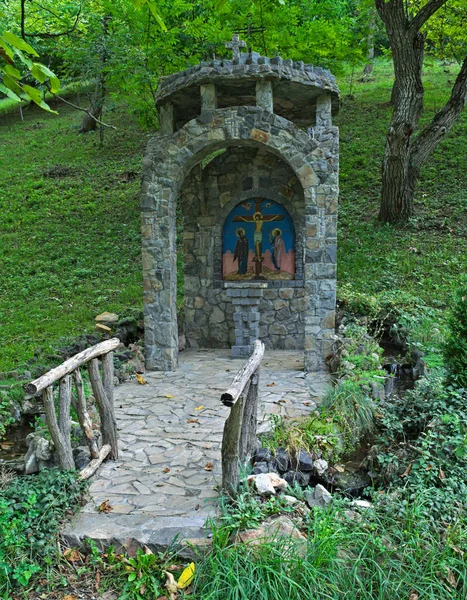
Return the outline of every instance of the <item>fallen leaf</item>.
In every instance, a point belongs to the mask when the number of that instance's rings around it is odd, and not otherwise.
[[[334,465],[334,468],[340,473],[341,473],[345,472],[345,468],[341,465],[336,465],[338,464]]]
[[[68,562],[80,562],[83,558],[83,557],[79,552],[78,550],[69,548],[64,551],[63,556]]]
[[[101,580],[101,576],[100,571],[97,571],[96,574],[95,579],[96,583],[95,587],[96,591],[99,589]]]
[[[454,588],[458,587],[457,586],[457,581],[454,575],[450,569],[448,568],[447,567],[447,572],[446,579],[449,584]]]
[[[196,407],[194,410],[198,411],[201,410],[205,408],[204,405],[199,405],[201,406]]]
[[[450,548],[454,551],[462,556],[464,555],[464,551],[463,551],[457,547],[451,545]]]
[[[193,561],[186,567],[180,576],[177,584],[179,589],[182,589],[186,587],[193,581],[195,570],[195,565]]]
[[[78,600],[76,596],[71,594],[66,594],[63,598],[63,600]]]
[[[205,465],[204,470],[208,471],[212,471],[214,468],[214,466],[212,462],[209,462]]]
[[[170,399],[173,398],[174,398],[174,396],[170,394],[166,394],[165,397],[166,398]]]
[[[271,387],[275,386],[275,383],[273,382],[269,384],[267,384],[267,387]]]
[[[142,385],[147,384],[147,382],[140,373],[136,373],[136,378],[138,382],[138,383]]]
[[[409,600],[417,600],[419,599],[419,595],[415,591],[411,591],[410,593]]]
[[[199,423],[199,420],[197,419],[188,419],[187,422],[190,423]]]
[[[110,504],[108,499],[104,501],[103,501],[98,508],[98,512],[101,513],[108,513],[112,510],[112,506]]]
[[[166,576],[166,582],[165,586],[169,594],[169,596],[170,600],[176,600],[178,595],[178,587],[174,577],[172,573],[165,571],[164,572]]]
[[[403,478],[407,477],[410,473],[411,472],[414,461],[411,461],[404,472],[400,477]]]
[[[302,403],[304,404],[302,405],[309,406],[311,405],[311,402],[307,401]]]
[[[169,467],[166,467],[163,469],[163,473],[168,473],[170,472],[170,468]]]
[[[439,470],[439,479],[442,480],[446,479],[446,476],[444,472],[440,467]]]

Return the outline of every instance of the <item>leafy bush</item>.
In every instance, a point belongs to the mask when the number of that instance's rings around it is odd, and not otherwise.
[[[449,380],[460,387],[467,388],[467,287],[458,292],[457,299],[451,316],[449,320],[449,333],[444,348],[444,354],[449,370]]]
[[[388,493],[397,505],[396,512],[405,511],[409,503],[414,501],[420,494],[427,493],[429,500],[422,512],[438,526],[442,527],[444,523],[451,522],[463,514],[463,505],[467,496],[467,390],[445,387],[443,377],[439,375],[432,375],[419,381],[415,389],[407,392],[403,398],[392,397],[378,406],[382,414],[382,434],[371,455],[374,460],[373,467],[379,471],[380,482],[388,486]]]
[[[37,474],[14,479],[2,491],[0,498],[0,594],[5,594],[17,585],[26,587],[34,574],[42,570],[44,565],[50,565],[57,556],[56,538],[61,523],[67,513],[74,512],[79,506],[86,484],[77,481],[75,473],[55,470],[45,470]]]

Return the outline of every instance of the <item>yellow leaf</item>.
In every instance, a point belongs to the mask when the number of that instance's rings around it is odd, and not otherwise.
[[[205,408],[204,405],[200,405],[200,406],[195,408],[196,412],[197,411],[201,410]]]
[[[345,468],[341,465],[336,464],[335,466],[334,464],[334,468],[340,473],[341,473],[345,472]]]
[[[166,394],[165,397],[166,398],[171,399],[169,398],[174,398],[174,396],[170,394]]]
[[[214,466],[212,462],[208,462],[205,466],[204,469],[207,471],[212,471],[214,468]]]
[[[184,570],[180,576],[178,582],[177,581],[178,588],[182,589],[186,587],[193,581],[195,570],[195,565],[192,561]]]
[[[137,373],[136,374],[136,378],[139,384],[143,384],[141,385],[147,384],[146,380],[143,378],[141,374]]]

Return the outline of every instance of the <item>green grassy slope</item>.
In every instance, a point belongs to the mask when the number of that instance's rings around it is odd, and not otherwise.
[[[104,310],[120,312],[142,304],[138,196],[140,165],[148,133],[139,129],[124,107],[117,104],[107,116],[107,120],[118,126],[118,131],[106,130],[104,147],[100,146],[97,134],[77,135],[81,115],[63,105],[58,106],[59,116],[50,115],[33,107],[26,110],[24,123],[16,111],[0,118],[0,373],[19,366],[32,356],[36,348],[53,348],[63,336],[72,336],[93,328],[93,316]],[[348,99],[349,81],[340,81],[344,105],[336,121],[341,129],[341,183],[339,237],[339,288],[372,294],[387,290],[402,290],[417,296],[421,302],[443,309],[449,304],[452,291],[465,270],[467,227],[467,112],[440,147],[424,173],[417,192],[417,216],[406,228],[398,229],[377,223],[380,165],[390,110],[387,104],[391,86],[390,67],[385,63],[376,65],[375,80],[369,83],[353,83],[353,99]],[[455,67],[432,66],[427,69],[427,119],[440,107],[455,76]]]
[[[77,135],[82,114],[60,104],[58,117],[32,107],[25,111],[25,119],[22,123],[17,112],[0,118],[0,215],[0,371],[9,370],[29,358],[37,347],[53,347],[62,336],[77,334],[93,327],[93,317],[103,310],[120,311],[128,307],[141,305],[140,239],[138,197],[140,165],[147,134],[132,125],[122,106],[109,114],[107,118],[119,127],[118,131],[106,130],[104,147],[99,146],[98,134]]]

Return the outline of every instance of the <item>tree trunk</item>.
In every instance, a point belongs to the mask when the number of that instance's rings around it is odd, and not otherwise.
[[[364,68],[363,75],[363,80],[366,80],[373,71],[375,50],[374,41],[374,37],[376,26],[376,12],[373,7],[370,11],[370,18],[368,27],[367,44],[367,62]]]
[[[86,133],[96,130],[98,124],[95,119],[101,120],[106,97],[106,78],[105,67],[108,56],[107,45],[108,27],[111,17],[108,15],[102,19],[102,35],[100,40],[98,53],[99,59],[99,72],[97,78],[95,91],[90,103],[89,111],[91,114],[86,113],[83,117],[79,133]],[[103,140],[103,127],[100,125],[100,135],[101,143]]]
[[[447,0],[429,0],[412,19],[408,17],[403,0],[376,0],[376,7],[386,27],[394,61],[395,81],[392,94],[393,112],[387,135],[386,145],[382,168],[382,188],[379,218],[385,222],[395,223],[407,221],[414,213],[414,193],[420,170],[450,127],[455,123],[466,103],[467,95],[467,59],[465,60],[455,84],[449,101],[417,138],[414,137],[423,108],[424,92],[422,77],[425,37],[419,30],[434,13],[445,4]]]

